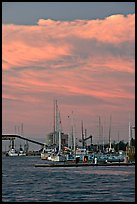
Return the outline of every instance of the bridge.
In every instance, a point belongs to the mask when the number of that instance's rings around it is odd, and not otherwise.
[[[23,136],[16,134],[2,134],[2,140],[10,140],[14,141],[15,139],[16,138],[17,138],[28,141],[29,142],[39,145],[44,146],[44,143],[39,142],[31,139],[29,139]]]

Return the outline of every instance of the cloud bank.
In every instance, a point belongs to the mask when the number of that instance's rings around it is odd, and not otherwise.
[[[80,117],[89,117],[89,113],[94,115],[108,111],[108,113],[118,111],[122,112],[134,111],[134,101],[135,95],[134,91],[135,57],[134,47],[135,41],[135,14],[130,14],[125,16],[120,14],[110,16],[104,19],[88,20],[62,21],[57,21],[50,19],[39,19],[37,25],[29,26],[9,24],[2,25],[2,64],[3,74],[2,78],[3,88],[3,114],[7,115],[7,106],[20,103],[22,108],[22,118],[24,110],[30,110],[30,114],[34,114],[27,102],[37,110],[37,119],[42,113],[44,118],[43,110],[45,103],[52,110],[51,100],[54,98],[59,98],[65,103],[64,108],[65,115],[73,108],[77,109],[77,114],[80,114]],[[18,108],[14,105],[15,121],[17,121]],[[49,112],[45,107],[44,111]],[[50,117],[51,112],[47,115]],[[7,121],[4,116],[4,121]]]

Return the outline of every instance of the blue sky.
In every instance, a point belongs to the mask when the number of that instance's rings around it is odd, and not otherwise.
[[[25,24],[23,25],[36,24],[38,20],[38,19],[42,18],[46,19],[61,20],[66,20],[85,19],[89,19],[104,18],[107,16],[117,14],[122,14],[135,13],[135,3],[133,2],[3,2],[2,7],[2,22],[8,24]]]

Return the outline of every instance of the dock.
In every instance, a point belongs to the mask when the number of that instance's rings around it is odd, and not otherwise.
[[[46,164],[48,163],[44,164],[36,164],[33,166],[38,167],[82,167],[87,166],[85,167],[90,166],[128,166],[135,165],[135,163],[122,163],[114,162],[112,163],[96,163],[98,164],[90,163],[54,163]]]

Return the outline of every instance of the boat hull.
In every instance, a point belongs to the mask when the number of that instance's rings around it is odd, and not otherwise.
[[[63,155],[56,155],[48,157],[48,160],[53,161],[54,161],[57,162],[55,161],[59,162],[60,161],[61,162],[66,161],[66,157]]]
[[[47,153],[41,153],[41,159],[44,160],[48,160],[48,158],[49,154]]]

